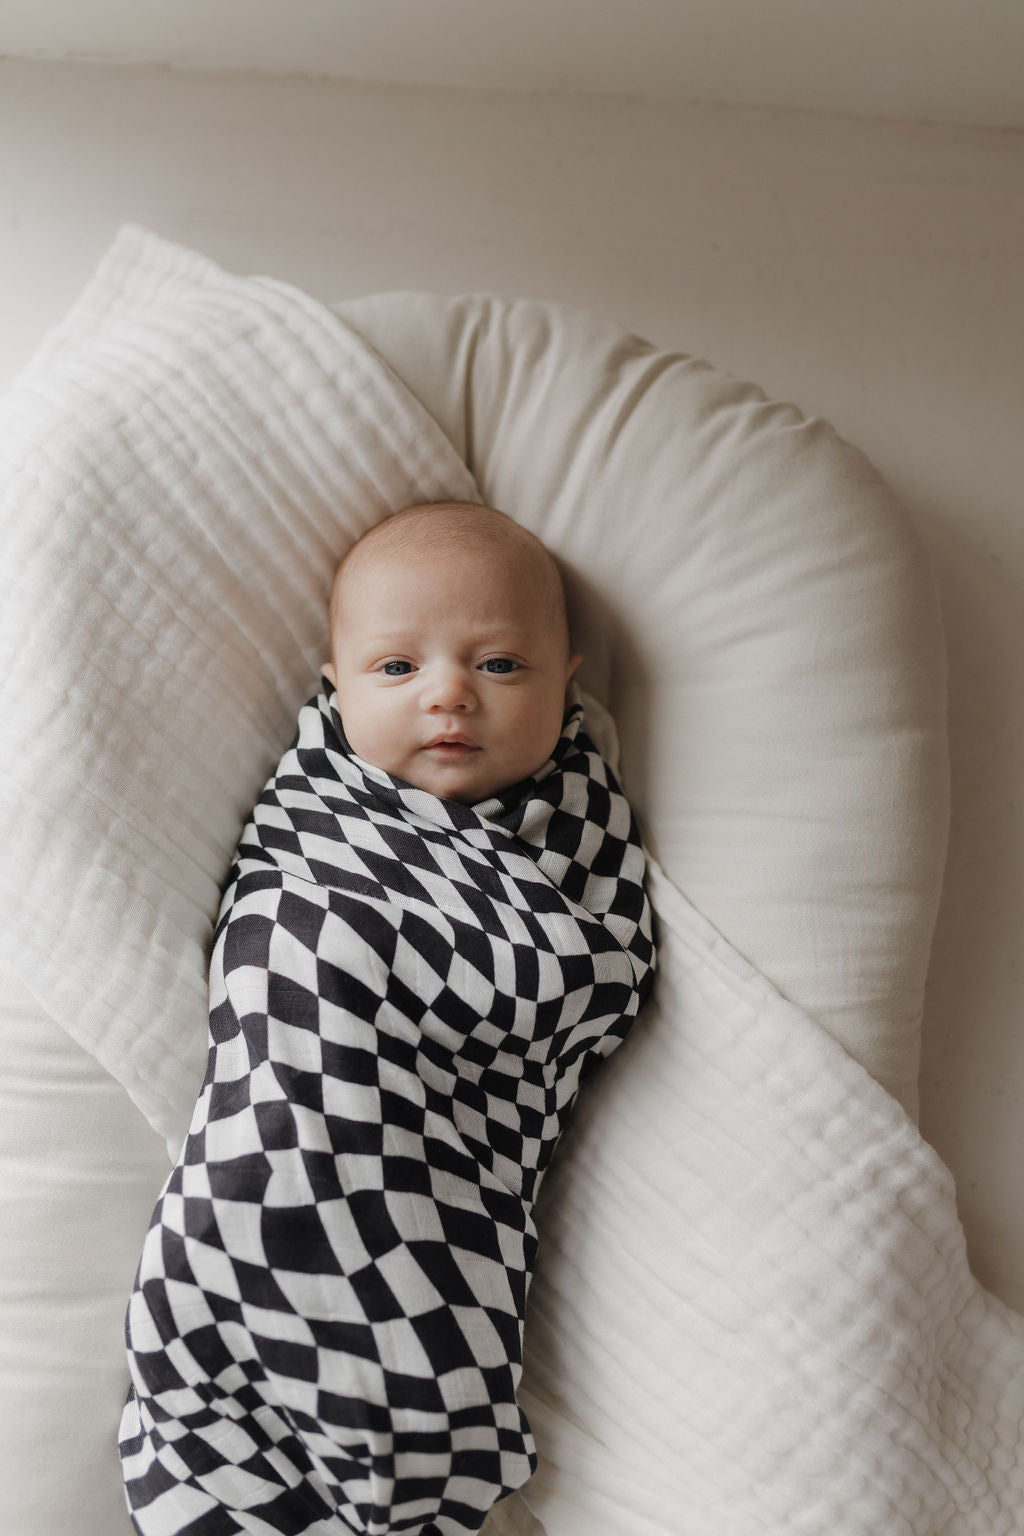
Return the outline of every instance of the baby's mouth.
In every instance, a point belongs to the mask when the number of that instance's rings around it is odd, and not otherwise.
[[[443,757],[461,757],[480,750],[479,746],[467,737],[456,733],[449,735],[440,736],[427,743],[424,749]]]

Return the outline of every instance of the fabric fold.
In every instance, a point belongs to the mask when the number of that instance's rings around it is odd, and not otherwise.
[[[50,334],[0,404],[0,580],[0,713],[4,718],[5,771],[0,788],[0,954],[58,1023],[113,1074],[176,1155],[204,1067],[206,964],[219,890],[242,824],[327,656],[326,607],[333,565],[353,540],[386,513],[423,500],[480,498],[471,476],[435,422],[377,354],[328,308],[284,282],[227,274],[205,257],[127,225],[64,321]]]

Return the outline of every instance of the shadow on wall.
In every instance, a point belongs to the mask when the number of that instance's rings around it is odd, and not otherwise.
[[[957,1172],[959,1211],[967,1229],[973,1267],[981,1282],[1014,1307],[1024,1307],[1024,1252],[1015,1254],[1006,1233],[1005,1183],[1024,1160],[1024,1131],[1019,1110],[1024,1081],[1024,1034],[1019,1017],[1021,916],[1024,912],[1024,786],[1020,783],[1024,750],[1024,604],[1014,573],[973,533],[970,515],[943,522],[925,512],[913,514],[928,541],[940,589],[949,666],[949,717],[952,813],[947,863],[928,976],[922,1047],[922,1131]]]

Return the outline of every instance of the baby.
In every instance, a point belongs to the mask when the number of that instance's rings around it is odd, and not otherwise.
[[[329,618],[332,657],[244,831],[225,887],[210,960],[210,1061],[186,1140],[151,1221],[125,1323],[132,1383],[121,1424],[120,1449],[131,1517],[141,1536],[224,1536],[255,1531],[295,1536],[469,1536],[537,1466],[536,1446],[518,1399],[526,1300],[538,1245],[533,1204],[582,1082],[623,1040],[651,986],[655,959],[639,829],[613,774],[584,730],[581,703],[567,694],[580,659],[571,649],[559,569],[539,540],[496,509],[449,502],[404,510],[376,526],[353,546],[335,574]]]
[[[436,796],[472,805],[533,774],[548,758],[561,732],[568,685],[582,657],[571,653],[563,587],[555,561],[536,537],[501,512],[477,505],[441,504],[410,508],[377,525],[354,545],[336,573],[330,605],[331,662],[322,671],[337,690],[339,713],[350,747],[362,759]]]

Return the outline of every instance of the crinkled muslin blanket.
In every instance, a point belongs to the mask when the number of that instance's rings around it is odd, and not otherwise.
[[[0,951],[51,1013],[118,1078],[177,1153],[203,1074],[208,946],[237,837],[288,740],[323,658],[332,564],[361,530],[411,500],[475,494],[464,464],[404,383],[330,310],[285,284],[229,275],[202,257],[130,229],[3,409],[5,601],[1,606],[5,829]],[[487,1517],[486,1536],[1019,1536],[1024,1530],[1024,1323],[970,1274],[951,1175],[902,1109],[812,1017],[784,997],[681,894],[687,872],[656,861],[672,766],[661,765],[659,788],[622,782],[640,808],[658,947],[657,986],[632,1029],[580,1095],[534,1211],[538,1240],[518,1398],[536,1443],[537,1471]],[[527,1473],[528,1443],[510,1391],[532,1237],[527,1199],[512,1193],[522,1134],[549,1137],[565,1104],[519,1106],[493,1091],[487,1113],[472,1102],[472,1057],[446,1069],[443,1012],[425,1030],[418,1072],[403,1079],[399,1022],[439,997],[430,955],[449,944],[459,986],[490,1000],[487,929],[463,951],[438,906],[424,917],[424,971],[379,1036],[399,1058],[354,1043],[380,999],[385,959],[405,978],[414,960],[383,909],[361,938],[334,908],[359,901],[374,913],[373,883],[339,894],[319,877],[393,826],[390,878],[451,888],[469,871],[465,903],[548,930],[565,910],[552,827],[467,812],[459,829],[421,799],[355,819],[346,810],[388,786],[355,778],[326,794],[344,801],[350,844],[325,837],[316,881],[293,872],[318,823],[289,832],[287,812],[265,803],[220,942],[229,975],[214,978],[214,1057],[189,1158],[179,1163],[146,1252],[131,1324],[138,1387],[164,1405],[167,1442],[126,1441],[128,1475],[187,1492],[202,1522],[225,1481],[258,1501],[281,1479],[303,1483],[317,1509],[325,1435],[368,1445],[386,1351],[395,1348],[400,1389],[417,1381],[443,1436],[459,1427],[423,1312],[466,1320],[440,1342],[471,1354],[466,1452],[484,1461],[467,1506]],[[340,1362],[363,1362],[362,1427],[312,1398]],[[318,954],[343,928],[359,949],[341,1025]],[[228,1403],[203,1468],[201,1440],[180,1444],[188,1414]],[[237,1179],[260,1199],[222,1198],[213,1172],[239,1132]],[[347,1255],[331,1276],[341,1310],[319,1318],[317,1295],[343,1225]],[[352,1173],[366,1154],[362,1199],[339,1208],[333,1158]],[[402,1267],[416,1243],[437,1262],[437,1301],[424,1300],[430,1269]],[[288,994],[289,1024],[269,1033],[269,987]],[[331,1142],[332,1126],[378,1138],[369,1152]],[[393,1497],[381,1464],[376,1489],[350,1487],[362,1506]],[[525,876],[557,906],[542,915],[519,894]],[[270,1379],[287,1383],[292,1402],[255,1402]],[[383,1203],[372,1186],[386,1154],[396,1176]],[[478,1394],[486,1370],[497,1385],[491,1422]],[[501,1006],[527,984],[524,971],[493,991]],[[557,385],[538,374],[559,431]],[[495,1045],[483,1016],[465,1039]],[[571,964],[623,958],[587,947]],[[336,1200],[317,1213],[324,1168]],[[279,1532],[272,1520],[247,1516],[249,1532]],[[651,511],[629,507],[631,539]],[[362,1279],[351,1256],[370,1237]],[[331,771],[355,772],[341,751]]]
[[[655,957],[638,826],[613,774],[581,727],[582,703],[571,704],[552,756],[533,776],[472,807],[436,797],[361,760],[349,747],[328,684],[301,712],[297,737],[259,801],[230,873],[212,953],[209,1066],[183,1150],[157,1205],[126,1318],[133,1387],[122,1422],[121,1455],[135,1525],[144,1536],[274,1530],[285,1536],[346,1530],[362,1536],[464,1536],[478,1530],[493,1502],[522,1485],[538,1464],[533,1439],[517,1400],[525,1309],[537,1244],[532,1206],[584,1076],[622,1042],[651,986]]]

